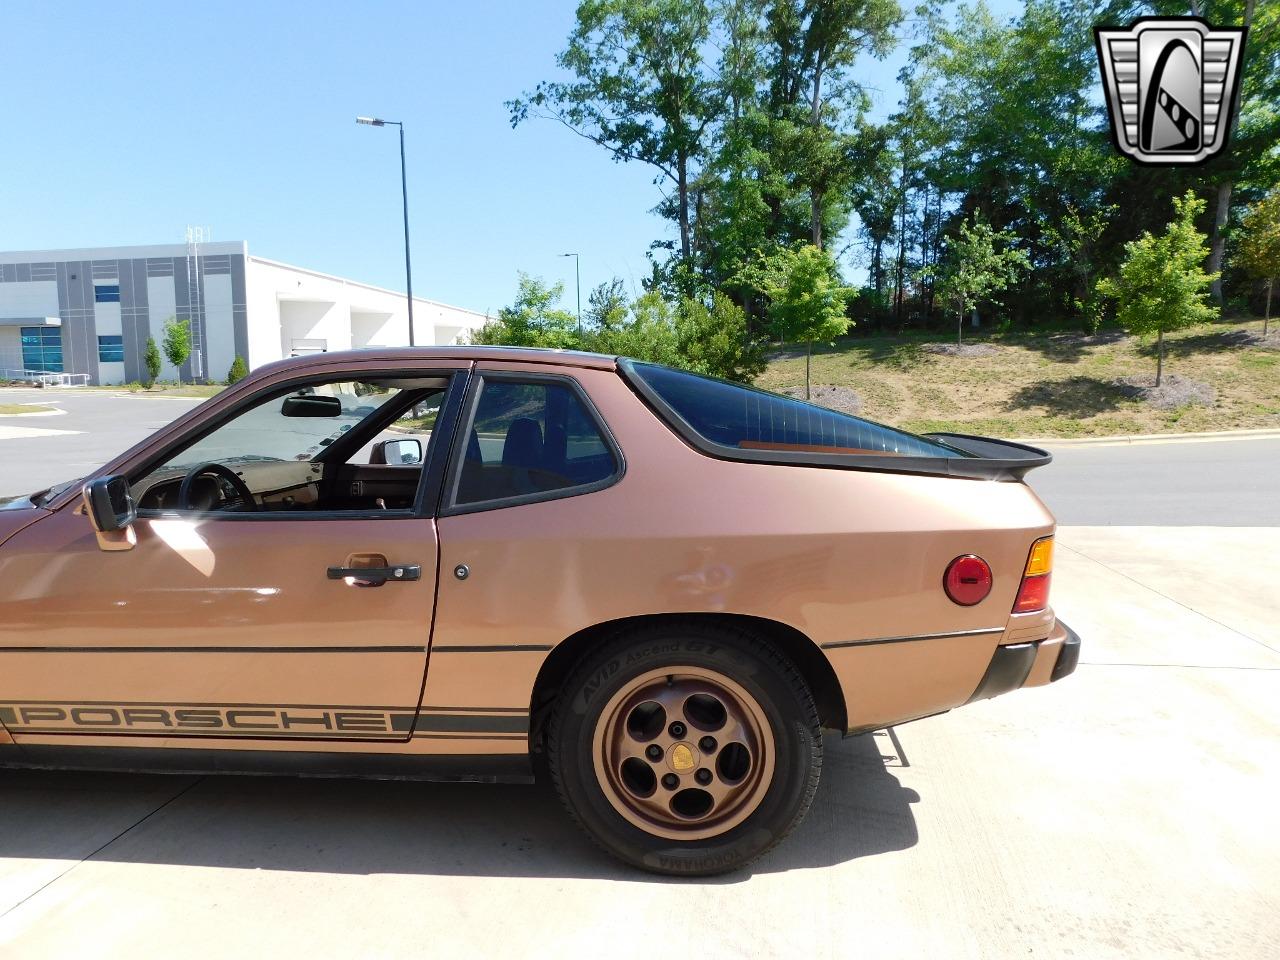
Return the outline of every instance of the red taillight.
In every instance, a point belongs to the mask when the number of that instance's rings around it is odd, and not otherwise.
[[[1044,609],[1048,604],[1048,599],[1051,574],[1044,574],[1039,576],[1024,577],[1019,590],[1013,609],[1013,613],[1023,613],[1036,611]]]
[[[955,558],[949,565],[944,575],[944,588],[949,598],[958,605],[971,606],[983,601],[990,592],[992,585],[992,576],[990,567],[983,559],[974,555],[967,555]]]
[[[1032,546],[1012,612],[1017,613],[1024,613],[1042,610],[1047,607],[1051,573],[1054,541],[1052,536],[1038,539]]]

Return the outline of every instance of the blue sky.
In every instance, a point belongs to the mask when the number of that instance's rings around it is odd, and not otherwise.
[[[514,293],[517,269],[566,283],[566,307],[573,303],[573,262],[556,254],[580,251],[583,292],[616,274],[636,289],[647,272],[646,247],[670,230],[649,211],[660,197],[647,167],[612,162],[605,151],[549,121],[535,121],[512,131],[503,102],[553,74],[553,61],[573,23],[574,3],[564,0],[465,3],[310,0],[181,4],[122,0],[108,7],[77,0],[6,5],[0,47],[6,75],[5,142],[0,161],[0,250],[182,242],[187,224],[211,226],[215,240],[247,240],[254,254],[403,290],[398,144],[395,129],[357,126],[353,117],[365,113],[405,121],[415,293],[447,302],[495,313]],[[893,109],[903,48],[885,64],[867,60],[858,70],[861,81],[882,91],[879,112]],[[1000,0],[996,9],[1016,9],[1017,0]]]

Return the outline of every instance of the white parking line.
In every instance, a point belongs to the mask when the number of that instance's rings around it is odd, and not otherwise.
[[[53,436],[60,436],[80,434],[84,431],[48,429],[20,427],[0,426],[0,441],[6,440],[25,439]]]
[[[35,417],[42,417],[66,415],[67,411],[60,408],[54,407],[51,409],[43,409],[20,413],[0,414],[0,418],[9,418],[20,417],[24,418]],[[38,407],[48,407],[53,405],[39,402],[23,402],[17,405],[23,406]]]

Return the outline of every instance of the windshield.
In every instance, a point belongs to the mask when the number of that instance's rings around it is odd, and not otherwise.
[[[401,389],[362,382],[348,382],[317,385],[275,397],[243,413],[178,454],[167,466],[174,467],[191,467],[202,463],[253,460],[310,461],[333,442],[400,394]],[[305,406],[295,402],[307,398],[330,398],[330,406]]]

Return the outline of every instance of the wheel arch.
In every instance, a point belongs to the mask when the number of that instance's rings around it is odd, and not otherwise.
[[[634,616],[595,624],[568,637],[554,648],[545,660],[536,677],[530,703],[530,745],[535,753],[542,753],[542,736],[549,709],[557,693],[579,662],[595,648],[620,632],[640,626],[681,625],[702,625],[727,627],[748,630],[770,643],[796,665],[813,695],[823,727],[844,732],[847,728],[847,712],[842,688],[828,659],[810,638],[792,626],[765,618],[736,614],[710,613],[678,613]]]

